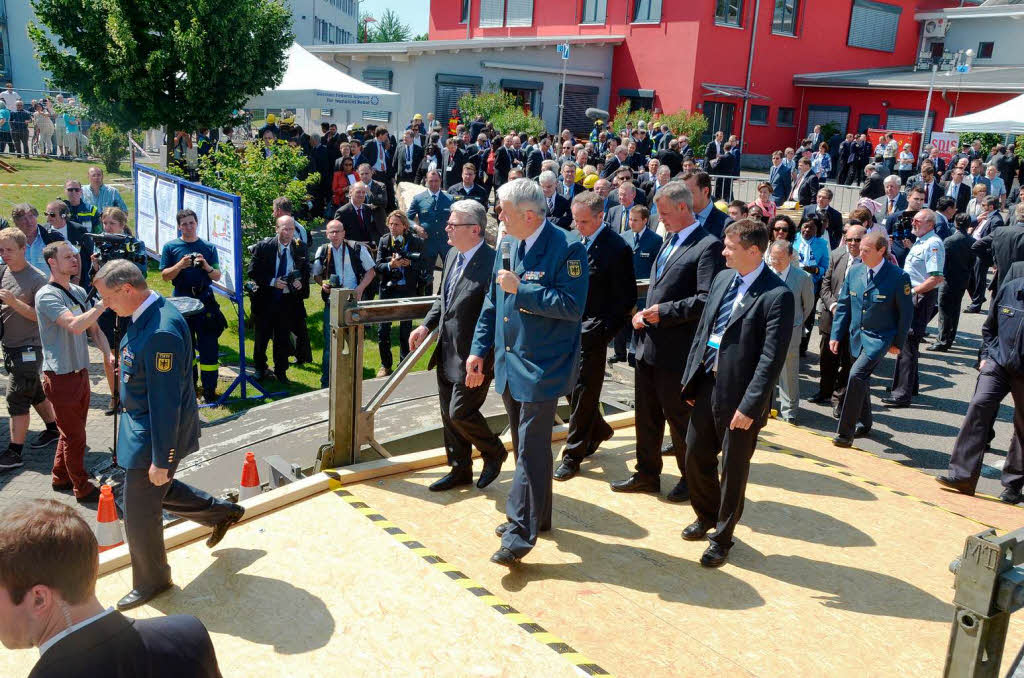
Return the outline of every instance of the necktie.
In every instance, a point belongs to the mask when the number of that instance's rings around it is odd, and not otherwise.
[[[586,249],[590,248],[589,247],[589,243],[590,239],[588,236],[582,238],[582,243]]]
[[[363,209],[360,205],[360,207],[357,207],[357,214],[361,224],[365,226],[365,224],[363,216]]]
[[[655,280],[660,276],[663,267],[668,258],[678,242],[679,233],[675,233],[667,246],[662,251],[656,263],[655,272]]]
[[[436,210],[437,206],[438,197],[435,193],[433,196],[431,207],[432,212]]]
[[[869,269],[869,281],[872,285],[874,280],[874,275],[875,273],[873,269]]]
[[[281,279],[287,275],[287,250],[282,250],[279,255],[276,274],[276,278]],[[279,296],[284,293],[284,290],[275,290],[276,294],[275,296]]]
[[[722,300],[717,313],[715,323],[712,330],[712,336],[718,336],[720,341],[721,336],[724,332],[732,313],[735,300],[740,286],[742,282],[742,278],[737,274]],[[714,369],[717,356],[719,349],[708,345],[706,348],[704,359],[705,368],[710,373]]]
[[[548,208],[548,213],[549,215],[553,213],[554,207],[554,196],[547,198]]]
[[[624,206],[621,215],[619,232],[625,232],[628,225],[628,211]]]
[[[407,146],[406,153],[406,170],[411,172],[412,164],[412,158],[413,154],[412,152],[413,146]]]

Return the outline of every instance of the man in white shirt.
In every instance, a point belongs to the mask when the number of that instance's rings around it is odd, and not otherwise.
[[[12,82],[7,82],[5,90],[0,93],[0,98],[11,111],[15,110],[15,106],[17,101],[21,100],[21,96],[18,92],[14,91]]]

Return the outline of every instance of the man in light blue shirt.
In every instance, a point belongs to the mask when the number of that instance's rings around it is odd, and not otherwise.
[[[82,198],[89,205],[95,206],[100,213],[108,207],[117,207],[127,213],[128,209],[125,202],[116,189],[103,183],[104,175],[102,168],[94,166],[88,169],[89,186],[83,188]]]

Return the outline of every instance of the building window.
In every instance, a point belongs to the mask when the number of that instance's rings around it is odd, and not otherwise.
[[[751,125],[767,125],[768,121],[769,107],[764,105],[750,105],[749,121]]]
[[[460,23],[465,24],[469,22],[470,13],[471,9],[471,0],[462,0],[461,7],[461,14]]]
[[[500,27],[504,25],[505,13],[505,0],[480,0],[480,8],[479,27]]]
[[[773,15],[772,32],[787,35],[796,35],[796,23],[799,6],[799,0],[775,0],[775,4]]]
[[[724,25],[737,26],[741,26],[742,0],[716,0],[715,23]]]
[[[661,23],[661,10],[662,0],[633,0],[633,23]]]
[[[890,52],[894,51],[899,21],[902,11],[902,7],[894,5],[885,4],[871,0],[854,0],[851,16],[848,42],[849,46]]]
[[[361,80],[367,84],[377,88],[389,91],[392,89],[393,81],[393,73],[391,70],[379,69],[368,69],[363,70]]]
[[[606,22],[607,0],[583,0],[581,19],[581,24],[595,24],[602,25]]]
[[[980,42],[978,47],[977,54],[977,59],[992,59],[994,47],[994,42]]]
[[[533,0],[506,0],[507,4],[505,26],[531,26],[533,15]]]
[[[794,118],[795,110],[794,108],[780,107],[777,113],[777,126],[790,127],[794,127]]]

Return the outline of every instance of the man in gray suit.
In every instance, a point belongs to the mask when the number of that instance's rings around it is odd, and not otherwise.
[[[793,340],[790,342],[778,384],[780,404],[779,413],[782,420],[790,424],[795,424],[799,401],[799,345],[803,324],[812,311],[815,300],[813,283],[810,276],[798,267],[791,265],[793,252],[792,244],[788,240],[778,239],[773,242],[769,249],[769,263],[771,268],[792,291],[794,299],[794,317]]]
[[[436,369],[446,452],[451,471],[428,487],[432,491],[441,491],[472,483],[472,445],[480,450],[484,463],[477,486],[482,489],[491,483],[499,474],[507,453],[499,438],[490,429],[480,410],[486,398],[493,373],[493,349],[485,356],[483,384],[473,388],[466,386],[465,362],[468,357],[477,319],[489,286],[496,252],[483,241],[487,218],[485,208],[475,201],[466,200],[453,203],[446,228],[451,248],[446,256],[440,294],[422,323],[409,337],[410,351],[415,351],[433,330],[438,329],[437,345],[427,367]]]

